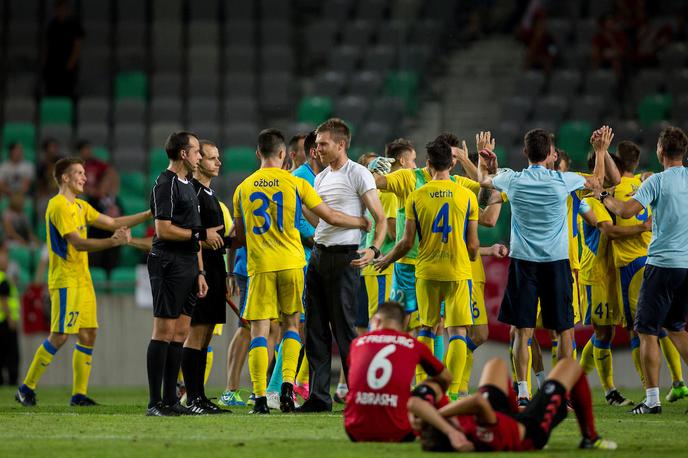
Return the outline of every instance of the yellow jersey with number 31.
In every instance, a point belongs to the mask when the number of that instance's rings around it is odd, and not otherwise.
[[[88,264],[88,254],[84,251],[77,251],[65,238],[66,234],[77,232],[81,238],[87,238],[87,227],[97,220],[100,213],[85,201],[77,198],[71,203],[63,194],[58,194],[49,200],[46,211],[47,241],[49,256],[48,289],[88,286],[92,282]]]
[[[652,237],[651,230],[638,235],[612,240],[613,255],[615,267],[622,267],[628,265],[636,259],[647,256],[649,244]],[[642,181],[639,175],[632,177],[622,177],[620,183],[615,187],[614,196],[617,200],[625,201],[629,200],[642,185]],[[630,218],[622,218],[616,215],[615,224],[619,226],[633,226],[645,223],[651,215],[651,208],[646,208],[639,214]]]
[[[471,262],[469,257],[465,238],[469,220],[478,221],[479,210],[476,195],[468,189],[450,180],[433,180],[411,193],[406,202],[406,219],[415,222],[419,244],[418,255],[416,259],[416,277],[422,279],[445,281],[471,280],[472,276]]]
[[[302,204],[310,209],[322,203],[322,200],[310,184],[286,171],[276,168],[261,168],[243,181],[236,189],[233,197],[234,217],[242,219],[246,235],[247,259],[248,276],[252,276],[257,273],[277,271],[304,267],[306,263],[303,247],[298,229]]]

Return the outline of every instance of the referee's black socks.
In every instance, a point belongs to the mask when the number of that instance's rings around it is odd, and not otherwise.
[[[201,395],[201,390],[203,383],[203,377],[202,372],[199,379],[199,368],[202,362],[201,360],[202,350],[199,350],[188,347],[183,347],[181,365],[186,389],[188,402],[193,401]]]
[[[177,380],[181,365],[182,355],[182,342],[171,342],[167,349],[167,357],[165,362],[163,380],[163,400],[165,404],[170,406],[174,405],[178,402],[177,395]]]
[[[161,401],[161,392],[163,380],[163,375],[168,351],[169,343],[165,341],[155,340],[150,340],[147,351],[147,368],[149,387],[149,408],[154,406]]]

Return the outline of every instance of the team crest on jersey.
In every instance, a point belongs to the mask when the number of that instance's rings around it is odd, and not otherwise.
[[[493,442],[494,438],[494,433],[490,430],[480,426],[477,426],[476,432],[476,436],[477,436],[479,440],[485,443],[489,443]]]

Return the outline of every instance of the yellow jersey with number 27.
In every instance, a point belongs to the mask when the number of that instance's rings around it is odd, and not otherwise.
[[[471,264],[466,244],[466,233],[469,220],[478,221],[479,210],[476,195],[465,187],[449,180],[433,180],[411,193],[406,202],[406,219],[415,222],[419,244],[418,255],[416,259],[416,277],[422,279],[448,281],[470,280],[472,276]]]
[[[259,273],[301,268],[306,264],[303,247],[298,229],[303,204],[310,209],[322,203],[321,199],[310,184],[286,171],[276,168],[261,168],[243,181],[236,189],[233,197],[234,217],[242,219],[246,235],[247,259],[247,268],[249,277]]]

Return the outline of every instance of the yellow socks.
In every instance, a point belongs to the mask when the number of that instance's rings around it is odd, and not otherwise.
[[[420,330],[417,340],[422,343],[426,345],[430,350],[430,352],[434,352],[434,333],[429,330]],[[416,369],[416,384],[422,383],[427,377],[427,375],[421,366],[417,364]]]
[[[73,352],[72,364],[73,366],[73,386],[72,395],[79,394],[87,394],[89,378],[90,378],[93,347],[88,346],[77,343]]]
[[[282,381],[293,384],[296,376],[296,369],[298,364],[298,360],[301,347],[301,342],[299,334],[294,331],[286,331],[281,344],[282,358]]]
[[[551,359],[552,367],[553,369],[556,365],[558,361],[557,355],[558,347],[558,339],[556,338],[552,338],[551,355]]]
[[[467,348],[466,359],[464,368],[459,389],[459,393],[468,393],[469,389],[470,378],[472,370],[473,362],[473,353],[477,346],[470,338],[471,337],[466,337],[466,342]]]
[[[665,358],[672,377],[672,382],[683,381],[683,377],[680,356],[675,346],[668,336],[666,335],[661,336],[659,340],[661,348]]]
[[[267,383],[268,358],[267,341],[266,337],[255,337],[250,342],[248,358],[248,364],[254,393],[256,397],[262,397],[266,395]]]
[[[467,357],[467,353],[466,336],[456,335],[449,338],[449,342],[446,361],[448,361],[446,365],[452,375],[452,379],[448,391],[451,393],[458,393],[463,375]]]
[[[214,351],[211,345],[207,347],[206,359],[206,363],[205,367],[203,384],[205,385],[207,382],[209,378],[212,369],[212,365],[214,360]]]
[[[23,383],[25,385],[32,390],[35,390],[38,382],[51,362],[58,349],[51,344],[48,339],[45,339],[43,343],[39,347],[36,352],[33,359]]]
[[[593,340],[596,340],[593,335],[586,344],[581,354],[580,364],[583,369],[585,374],[590,373],[596,366],[595,356],[593,354]]]
[[[640,341],[638,336],[633,336],[630,342],[630,346],[632,350],[632,358],[636,371],[638,374],[644,389],[646,387],[646,381],[644,377],[641,364],[640,355],[639,351]]]
[[[308,361],[304,350],[304,353],[299,371],[298,371],[296,380],[299,385],[305,385],[309,383],[309,368]]]
[[[593,335],[592,340],[594,361],[600,380],[602,386],[606,392],[614,388],[613,371],[611,345],[611,341],[603,341],[597,340]]]
[[[532,337],[528,341],[528,358],[527,375],[526,380],[529,394],[529,398],[532,398],[532,360],[533,362],[532,353]]]

